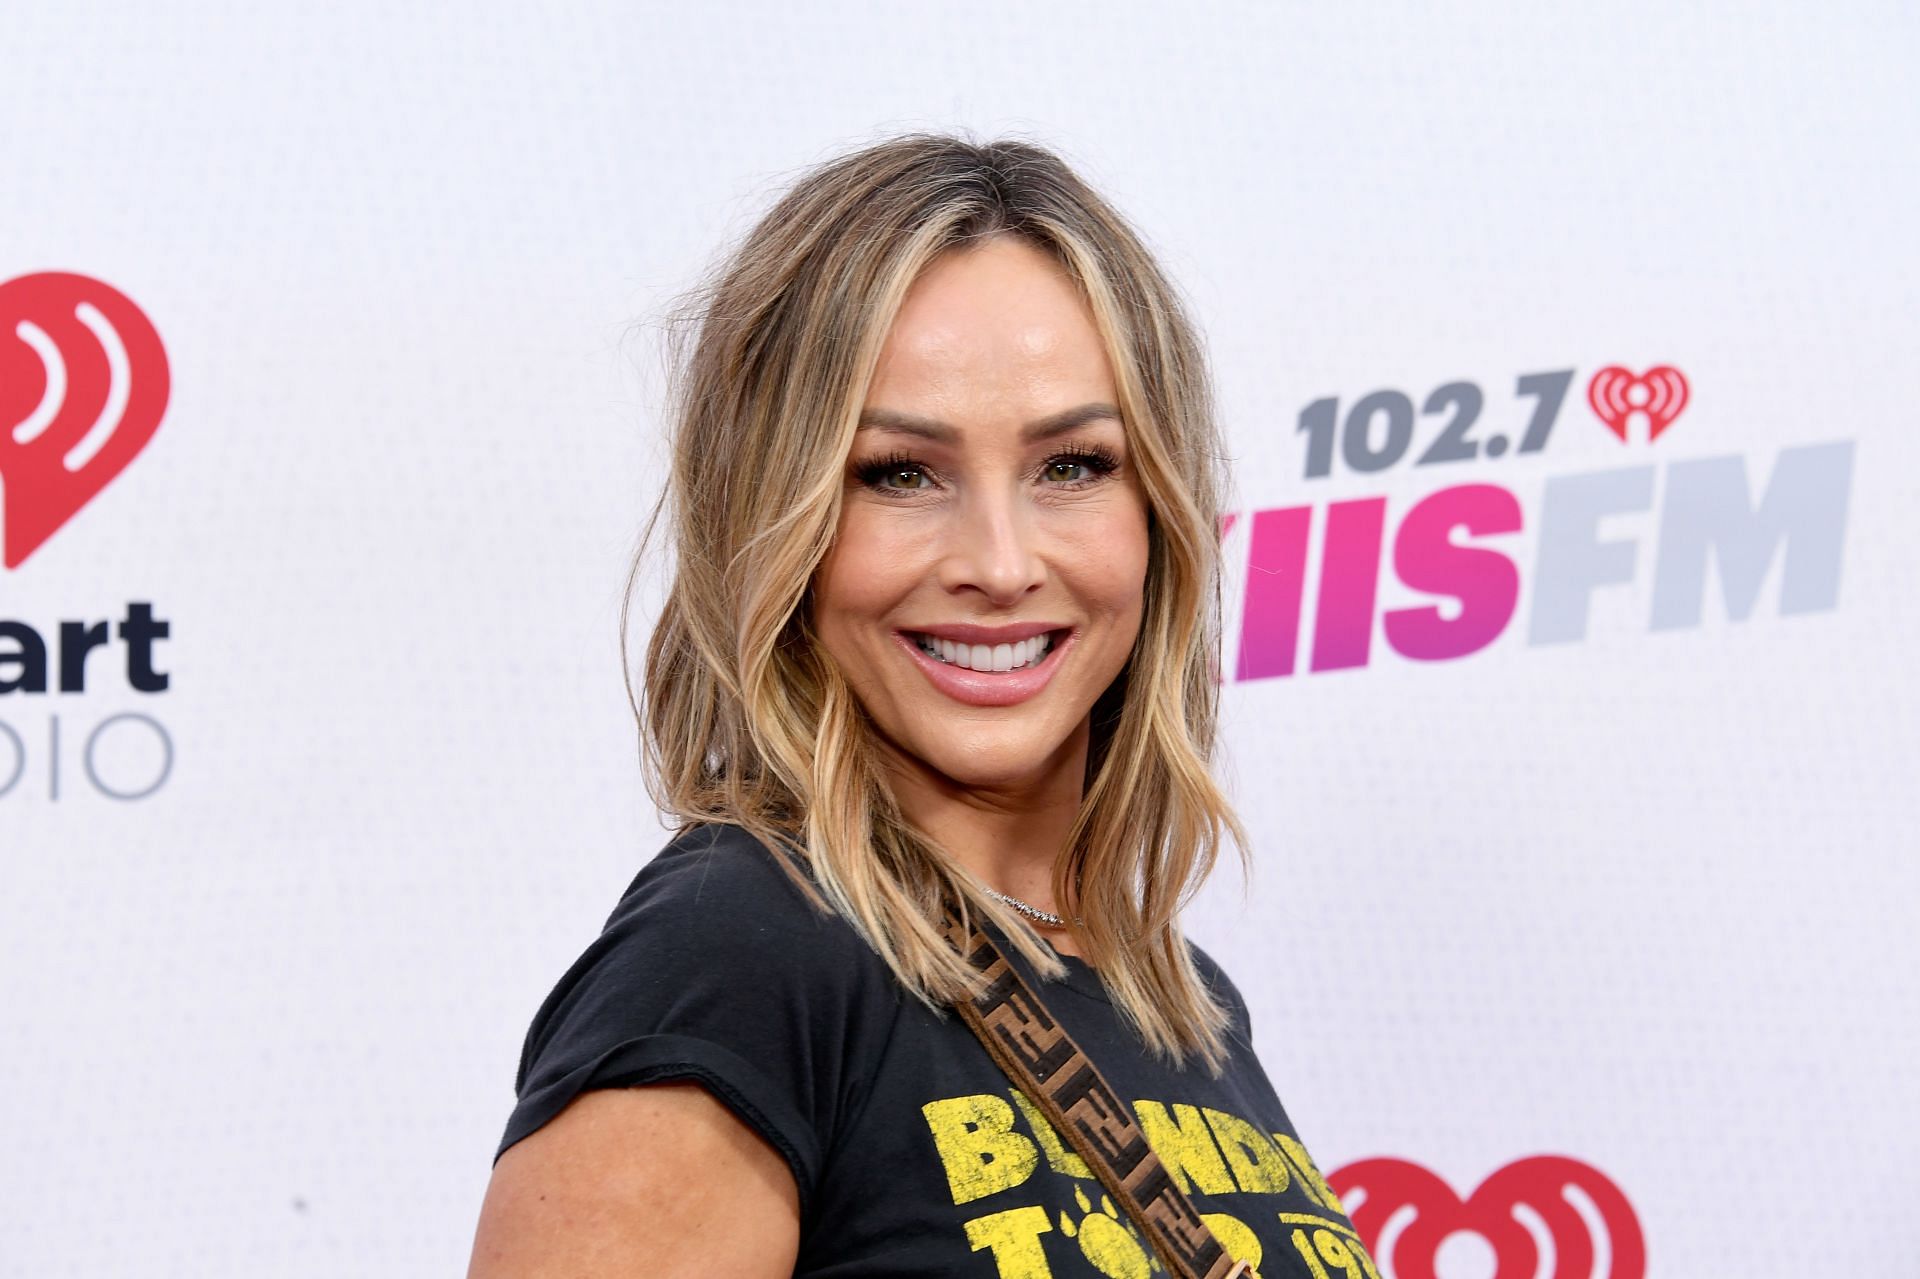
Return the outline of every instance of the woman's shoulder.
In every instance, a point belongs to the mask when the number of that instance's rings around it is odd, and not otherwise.
[[[898,1004],[883,963],[845,919],[810,902],[796,877],[807,874],[799,860],[737,827],[713,825],[681,831],[636,874],[602,929],[555,984],[528,1027],[516,1080],[518,1101],[496,1155],[552,1118],[580,1091],[685,1078],[700,1081],[788,1157],[806,1199],[845,1107],[883,1045]]]
[[[791,872],[809,877],[804,862],[791,851],[775,848],[742,826],[715,822],[684,826],[639,869],[607,922],[613,924],[624,915],[647,905],[668,904],[689,909],[745,908],[776,913],[790,904],[804,904]]]
[[[643,941],[655,951],[724,950],[750,960],[782,960],[792,968],[828,970],[861,952],[878,960],[848,920],[808,894],[807,885],[820,892],[804,859],[736,825],[712,823],[682,829],[638,871],[607,919],[603,935],[614,940]]]
[[[1224,968],[1213,956],[1190,937],[1184,939],[1196,970],[1208,986],[1227,995],[1238,998],[1238,990]]]
[[[628,890],[627,897],[642,889],[688,893],[697,898],[713,890],[766,884],[788,877],[784,863],[804,871],[804,864],[792,851],[774,848],[741,825],[708,822],[684,826],[640,868]]]
[[[1250,1044],[1250,1013],[1242,993],[1222,965],[1208,952],[1189,938],[1186,943],[1195,968],[1203,983],[1229,1012],[1232,1018],[1231,1033],[1243,1042]]]

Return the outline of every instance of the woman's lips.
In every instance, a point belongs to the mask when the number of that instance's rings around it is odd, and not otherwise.
[[[1051,646],[1036,665],[1003,672],[982,672],[943,661],[927,653],[910,633],[893,631],[893,638],[938,690],[957,701],[974,706],[1005,706],[1017,704],[1035,696],[1047,686],[1077,637],[1077,631],[1067,629],[1053,632]]]

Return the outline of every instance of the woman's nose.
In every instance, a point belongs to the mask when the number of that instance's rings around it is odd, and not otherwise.
[[[948,531],[950,541],[940,562],[941,585],[950,592],[977,590],[996,606],[1010,606],[1044,583],[1046,570],[1037,540],[1039,531],[1023,503],[1008,496],[974,493],[964,503],[959,517]]]

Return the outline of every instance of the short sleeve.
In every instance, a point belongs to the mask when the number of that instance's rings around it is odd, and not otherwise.
[[[551,1120],[583,1091],[677,1080],[698,1081],[783,1154],[794,1172],[803,1213],[819,1180],[823,1153],[866,1082],[862,1067],[880,1054],[863,1040],[889,1021],[871,1005],[890,996],[871,974],[877,958],[845,920],[814,908],[766,846],[739,828],[709,825],[682,835],[639,872],[600,934],[567,970],[537,1012],[527,1033],[516,1083],[517,1099],[495,1157]]]

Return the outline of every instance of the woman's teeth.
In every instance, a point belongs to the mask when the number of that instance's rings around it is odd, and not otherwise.
[[[1051,648],[1051,634],[1043,634],[1009,644],[989,645],[971,645],[916,633],[911,636],[923,652],[945,662],[981,672],[1005,672],[1038,664]]]

